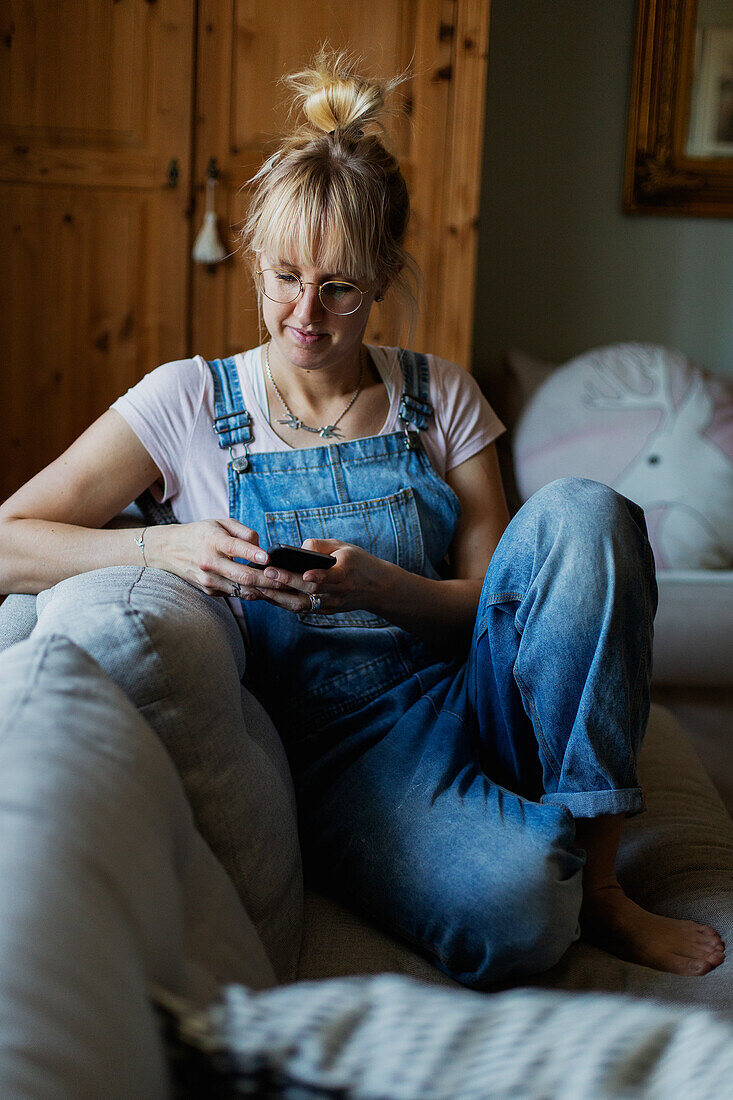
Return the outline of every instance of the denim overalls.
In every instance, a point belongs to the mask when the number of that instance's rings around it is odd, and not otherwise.
[[[474,988],[553,965],[578,933],[583,854],[573,847],[574,817],[637,811],[643,806],[635,771],[637,750],[648,718],[652,623],[656,600],[653,562],[641,509],[598,482],[565,478],[537,492],[508,525],[487,571],[470,648],[448,661],[419,638],[368,612],[294,614],[261,601],[243,603],[248,639],[248,684],[268,709],[286,746],[296,785],[304,859],[311,878],[430,955],[437,967]],[[215,430],[221,447],[245,446],[228,464],[229,514],[259,533],[261,544],[300,544],[307,538],[334,538],[355,544],[412,572],[438,579],[461,511],[457,497],[432,467],[419,438],[432,413],[426,357],[400,351],[404,388],[400,410],[404,431],[312,448],[248,454],[253,420],[244,407],[234,359],[214,360]]]

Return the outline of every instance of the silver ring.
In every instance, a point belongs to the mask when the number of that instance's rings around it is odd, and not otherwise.
[[[232,593],[231,591],[232,596],[237,598],[241,598],[241,591],[239,583],[234,583],[232,587]]]
[[[309,594],[310,603],[311,607],[310,608],[311,612],[318,612],[321,608],[321,597],[313,594]]]

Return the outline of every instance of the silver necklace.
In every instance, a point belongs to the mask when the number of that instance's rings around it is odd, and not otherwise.
[[[312,427],[306,424],[292,412],[276,384],[271,371],[269,357],[269,343],[265,350],[265,361],[266,371],[270,382],[279,400],[287,414],[287,418],[276,421],[294,430],[302,429],[311,433],[318,434],[323,438],[340,438],[342,434],[337,426],[356,401],[361,391],[363,379],[363,370],[364,364],[363,353],[360,357],[360,372],[357,386],[348,403],[334,423],[317,427]]]

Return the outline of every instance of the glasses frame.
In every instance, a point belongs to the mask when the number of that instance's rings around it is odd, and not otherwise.
[[[262,268],[258,265],[255,270],[255,280],[258,290],[274,304],[283,305],[287,304],[291,305],[298,301],[304,294],[305,286],[311,285],[317,287],[319,300],[325,310],[335,316],[350,316],[357,312],[363,304],[364,298],[370,291],[365,291],[349,280],[339,279],[327,279],[320,283],[316,283],[312,281],[304,281],[296,272],[281,268]],[[286,272],[296,278],[300,286],[299,291],[294,298],[285,302],[270,297],[264,289],[264,279],[261,278],[266,271]],[[354,309],[341,314],[331,309],[323,302],[322,288],[330,283],[334,283],[350,287],[358,291],[361,296],[359,303]]]

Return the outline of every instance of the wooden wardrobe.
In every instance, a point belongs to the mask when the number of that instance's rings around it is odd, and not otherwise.
[[[272,0],[7,0],[2,5],[0,121],[2,208],[2,294],[0,402],[0,501],[54,458],[121,393],[159,363],[196,353],[215,358],[260,342],[255,298],[243,259],[237,253],[237,229],[245,209],[244,186],[285,124],[284,93],[277,78],[303,65],[323,40],[361,53],[373,71],[388,76],[409,66],[413,76],[400,90],[410,113],[391,126],[392,146],[403,166],[413,204],[409,246],[423,269],[428,299],[411,345],[470,366],[490,0],[354,0],[350,3]],[[191,247],[202,221],[207,170],[213,159],[220,175],[215,198],[221,236],[232,257],[210,268],[192,262]],[[374,309],[368,339],[396,343],[400,337],[386,305]]]

